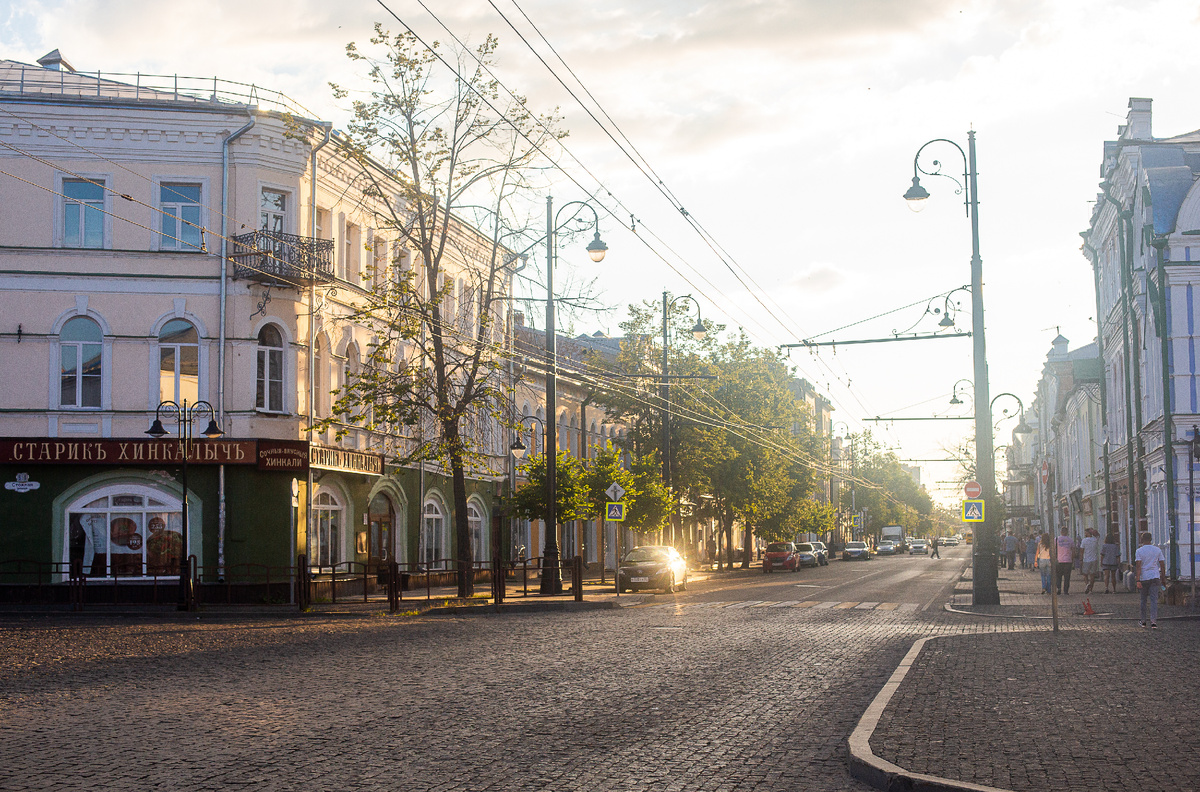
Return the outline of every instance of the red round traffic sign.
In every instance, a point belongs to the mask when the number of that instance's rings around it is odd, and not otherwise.
[[[969,499],[974,499],[980,497],[982,493],[982,487],[977,481],[970,481],[965,484],[964,489],[965,496]]]

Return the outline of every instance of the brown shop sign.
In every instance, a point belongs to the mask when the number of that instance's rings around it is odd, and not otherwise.
[[[0,464],[158,465],[163,464],[183,464],[183,444],[179,440],[131,439],[68,440],[60,438],[24,439],[0,439]],[[265,470],[294,471],[308,470],[308,444],[300,441],[205,440],[192,441],[187,460],[190,464],[254,465]]]

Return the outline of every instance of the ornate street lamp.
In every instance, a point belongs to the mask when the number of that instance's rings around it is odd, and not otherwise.
[[[574,206],[586,208],[593,214],[594,238],[586,247],[592,261],[598,263],[603,260],[608,248],[600,238],[598,212],[589,203],[582,201],[567,202],[554,213],[552,197],[548,196],[546,207],[547,230],[546,237],[547,272],[546,327],[546,385],[547,419],[544,424],[547,454],[547,483],[549,511],[543,553],[543,567],[540,586],[541,594],[560,594],[562,590],[559,547],[557,539],[558,528],[555,493],[557,469],[556,348],[555,303],[553,289],[553,278],[556,255],[556,233],[559,228],[558,217],[565,209]]]
[[[669,321],[670,311],[679,300],[688,300],[696,309],[697,317],[691,331],[696,341],[702,341],[706,336],[707,330],[701,319],[699,304],[691,294],[669,298],[668,291],[663,291],[663,318],[662,331],[663,335],[662,356],[662,381],[660,385],[660,397],[662,401],[662,466],[664,483],[670,492],[672,485],[672,468],[670,422],[670,389],[668,352],[669,348]],[[677,541],[676,515],[673,508],[671,518],[671,545]]]
[[[207,411],[211,419],[202,434],[211,440],[224,434],[215,421],[215,411],[210,403],[202,400],[190,405],[186,399],[181,404],[171,400],[164,400],[158,405],[152,425],[145,433],[157,439],[170,434],[161,421],[162,412],[174,413],[182,449],[181,482],[183,494],[181,529],[181,542],[178,611],[190,610],[193,599],[191,595],[191,579],[189,557],[189,534],[188,465],[190,454],[190,445],[193,440],[193,423],[197,413]]]
[[[934,139],[923,144],[914,155],[912,184],[904,196],[910,208],[919,212],[930,195],[920,182],[920,175],[945,177],[956,183],[959,192],[965,191],[964,203],[971,226],[972,243],[971,274],[973,355],[975,410],[976,474],[983,489],[982,496],[992,508],[985,508],[985,520],[975,532],[976,540],[973,546],[973,573],[972,592],[974,605],[999,604],[997,551],[998,533],[993,511],[996,500],[993,449],[982,288],[982,263],[979,251],[979,230],[975,133],[972,129],[968,134],[968,149],[966,153],[954,140]],[[921,167],[920,158],[923,151],[934,143],[950,144],[962,156],[964,164],[964,184],[943,171],[941,161],[932,160],[932,170]]]

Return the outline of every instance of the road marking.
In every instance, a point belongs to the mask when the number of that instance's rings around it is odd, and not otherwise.
[[[800,608],[811,608],[820,604],[819,601],[810,600],[808,601],[801,602],[791,607]]]
[[[767,607],[785,607],[797,605],[801,601],[781,601],[769,604]]]
[[[892,603],[884,602],[879,605],[875,610],[889,611],[896,610],[898,606],[898,603]]]
[[[823,588],[826,586],[815,584],[793,584],[797,587],[814,588]]]
[[[819,602],[815,607],[815,609],[828,609],[838,607],[841,603],[830,601],[828,602]]]
[[[877,602],[862,602],[855,606],[853,606],[857,609],[870,610],[881,604]]]
[[[835,607],[841,609],[848,609],[856,607],[860,603],[854,602],[843,602],[839,603],[836,603]]]
[[[752,607],[761,603],[763,601],[745,601],[743,602],[736,602],[726,607],[726,609],[730,609],[745,608]]]
[[[916,603],[903,603],[898,606],[897,610],[901,612],[905,612],[909,613],[916,612],[920,607],[920,605]]]

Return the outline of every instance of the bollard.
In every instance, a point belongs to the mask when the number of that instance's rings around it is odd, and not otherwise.
[[[573,578],[574,600],[578,602],[583,602],[582,560],[581,556],[576,555],[573,560]]]

